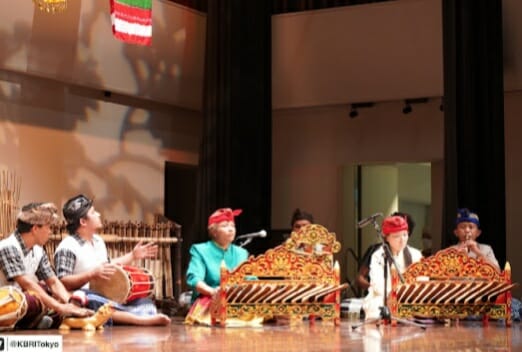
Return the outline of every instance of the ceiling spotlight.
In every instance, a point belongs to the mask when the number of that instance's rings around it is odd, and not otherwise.
[[[349,116],[350,118],[354,118],[358,116],[358,112],[357,109],[352,106],[351,111],[350,109]]]
[[[352,118],[354,118],[358,116],[358,109],[363,108],[367,108],[372,107],[376,104],[372,102],[360,102],[358,103],[352,103],[351,105],[351,109],[349,113],[349,117]]]
[[[405,104],[402,110],[402,111],[404,114],[408,114],[412,112],[412,105],[414,104],[427,103],[429,99],[424,97],[422,98],[418,98],[406,99],[404,102]]]

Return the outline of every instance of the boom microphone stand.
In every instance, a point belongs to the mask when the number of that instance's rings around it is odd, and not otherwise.
[[[234,239],[234,241],[244,240],[237,245],[240,247],[244,247],[250,243],[251,243],[253,239],[259,237],[263,238],[267,236],[267,232],[265,230],[261,230],[259,231],[242,235],[239,236]]]
[[[246,238],[244,241],[239,243],[238,246],[240,247],[244,247],[250,243],[251,243],[253,239],[251,236],[250,238]]]
[[[384,251],[383,255],[384,259],[384,268],[383,272],[384,278],[384,306],[379,307],[380,313],[380,317],[369,319],[361,323],[352,325],[353,330],[361,326],[374,323],[378,326],[382,323],[389,324],[392,319],[404,324],[418,327],[424,330],[427,329],[425,325],[409,320],[393,316],[392,316],[387,303],[387,285],[388,273],[390,264],[394,266],[401,282],[404,283],[404,279],[398,268],[398,266],[392,254],[388,244],[385,240],[375,216],[372,216],[369,220],[373,224]]]

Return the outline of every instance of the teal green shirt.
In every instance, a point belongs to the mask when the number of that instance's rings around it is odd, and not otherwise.
[[[243,248],[232,244],[225,250],[212,241],[208,241],[203,243],[192,245],[190,249],[190,253],[191,257],[187,271],[186,278],[187,285],[194,291],[193,298],[197,297],[200,294],[196,292],[195,287],[198,282],[203,281],[208,285],[212,287],[218,287],[220,283],[220,267],[223,260],[228,270],[233,270],[240,264],[248,259],[248,252]]]

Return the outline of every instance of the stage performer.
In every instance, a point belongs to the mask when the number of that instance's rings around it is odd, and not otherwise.
[[[363,306],[366,320],[381,317],[381,309],[384,305],[384,294],[388,295],[391,290],[391,260],[387,259],[385,264],[385,250],[382,245],[373,253],[371,257],[369,274],[370,278],[370,285],[368,289],[368,293],[364,299]],[[401,216],[389,216],[383,220],[382,227],[383,245],[388,245],[391,254],[397,265],[397,270],[402,274],[410,264],[420,261],[422,255],[419,250],[407,245],[408,239],[408,224],[405,218]],[[387,269],[386,292],[384,292],[385,281],[384,283],[385,271]]]
[[[31,203],[23,206],[17,217],[16,228],[11,235],[0,241],[0,284],[3,290],[11,286],[21,290],[27,304],[27,312],[16,322],[16,328],[28,329],[37,328],[41,329],[53,327],[58,327],[63,317],[68,316],[86,317],[92,315],[94,311],[69,303],[71,296],[55,274],[52,268],[48,257],[43,247],[50,237],[52,225],[58,221],[57,208],[53,203]]]
[[[236,228],[234,218],[243,212],[241,209],[221,208],[212,213],[208,220],[208,231],[210,239],[206,242],[192,245],[189,252],[191,256],[186,276],[187,284],[193,291],[193,303],[185,319],[185,323],[189,324],[200,323],[198,324],[210,325],[210,314],[209,307],[212,300],[219,291],[220,279],[220,271],[221,263],[224,262],[228,270],[233,270],[248,258],[248,252],[243,248],[233,244],[236,233]],[[258,324],[261,320],[250,316],[248,319],[244,319],[245,323]]]
[[[368,247],[361,260],[359,264],[359,270],[358,274],[356,278],[356,282],[359,288],[366,294],[370,284],[369,271],[371,258],[373,253],[382,245],[382,241],[377,243],[373,244]],[[395,212],[390,216],[400,216],[407,220],[408,226],[408,235],[410,238],[414,230],[416,224],[411,215],[407,213],[401,212]]]
[[[302,227],[314,223],[313,215],[305,211],[300,210],[302,209],[296,208],[298,209],[295,209],[292,215],[291,222],[292,232],[296,232]]]
[[[118,304],[101,295],[89,290],[89,282],[95,278],[101,278],[109,283],[116,270],[116,265],[129,265],[136,260],[155,257],[158,251],[157,245],[150,243],[145,244],[141,241],[135,246],[133,250],[120,257],[113,259],[109,258],[105,242],[97,233],[102,227],[101,217],[94,207],[92,200],[83,195],[77,195],[66,202],[63,207],[63,214],[67,223],[67,230],[70,235],[64,238],[57,248],[54,259],[56,271],[58,276],[68,290],[83,290],[86,294],[86,307],[96,310],[106,303],[111,302],[115,310],[109,323],[128,325],[168,325],[171,321],[169,317],[159,313],[151,298],[139,298],[125,304]]]
[[[482,243],[478,243],[477,238],[481,235],[480,223],[478,215],[466,208],[457,209],[456,223],[454,233],[458,240],[458,243],[451,247],[457,249],[476,259],[481,259],[493,265],[496,269],[500,271],[500,267],[493,250],[491,246]],[[515,321],[520,321],[522,313],[522,302],[518,299],[513,297],[511,303],[512,319]]]
[[[466,208],[458,209],[455,226],[454,233],[458,240],[458,244],[454,245],[453,247],[465,253],[469,256],[476,259],[482,259],[494,266],[498,270],[500,271],[500,267],[498,261],[495,256],[491,246],[484,244],[478,243],[477,239],[481,234],[479,218],[477,214]]]

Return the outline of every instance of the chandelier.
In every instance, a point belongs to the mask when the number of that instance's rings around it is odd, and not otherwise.
[[[39,9],[48,13],[53,13],[51,14],[62,12],[67,8],[67,0],[33,0],[33,2],[37,5]]]

